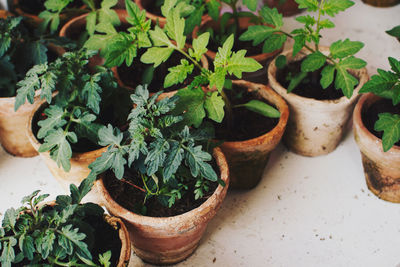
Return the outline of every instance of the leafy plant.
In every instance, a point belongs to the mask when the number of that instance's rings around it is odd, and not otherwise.
[[[56,39],[35,35],[27,30],[24,26],[22,17],[9,17],[5,19],[0,19],[0,91],[0,96],[7,97],[15,96],[16,92],[16,84],[20,79],[24,78],[26,73],[33,65],[47,63],[47,45],[52,42],[56,42]]]
[[[306,77],[308,72],[312,72],[322,68],[320,84],[325,89],[333,83],[336,89],[341,89],[344,95],[348,98],[352,96],[354,88],[358,84],[358,80],[347,71],[353,69],[360,69],[366,66],[366,62],[354,56],[364,45],[362,42],[346,40],[339,40],[331,44],[329,56],[319,52],[319,44],[322,37],[320,33],[322,29],[335,27],[334,23],[327,18],[323,18],[324,14],[332,17],[352,6],[354,2],[347,0],[294,0],[299,4],[299,8],[305,8],[310,12],[316,12],[317,16],[306,15],[297,17],[296,20],[305,25],[301,28],[295,29],[290,33],[282,30],[283,23],[282,16],[275,8],[271,9],[267,7],[263,7],[259,13],[260,19],[265,23],[271,25],[260,25],[250,26],[246,32],[241,35],[239,39],[245,41],[253,41],[253,46],[264,42],[263,48],[263,52],[272,52],[282,47],[288,37],[294,39],[293,52],[293,57],[304,48],[311,52],[301,63],[301,72],[296,74],[291,81],[287,89],[289,93]],[[286,59],[281,56],[277,60],[277,68],[282,68],[286,63]],[[314,46],[307,44],[311,42]]]
[[[57,31],[60,25],[60,18],[61,14],[75,14],[73,15],[88,13],[86,20],[86,30],[89,35],[93,35],[97,27],[101,28],[110,25],[119,25],[120,21],[116,12],[111,8],[118,3],[118,0],[102,0],[98,6],[96,0],[81,0],[86,8],[71,8],[67,6],[74,2],[78,2],[78,0],[46,0],[44,4],[46,10],[42,11],[38,16],[43,19],[43,21],[40,26],[42,33],[49,27],[51,34]]]
[[[380,69],[377,70],[378,74],[372,76],[370,80],[361,88],[360,93],[365,93],[370,92],[376,95],[387,99],[391,99],[394,107],[400,103],[400,61],[392,57],[389,57],[389,61],[392,71],[387,71]],[[379,119],[375,122],[374,129],[379,132],[383,131],[382,143],[384,152],[389,150],[396,143],[400,140],[400,114],[392,114],[388,112],[379,114]]]
[[[400,39],[400,25],[398,25],[387,31],[385,32],[392,36],[396,37],[396,38]]]
[[[235,52],[232,51],[234,39],[233,34],[226,40],[222,47],[219,48],[214,61],[212,70],[207,70],[200,65],[201,58],[207,50],[210,34],[207,32],[202,34],[192,41],[192,47],[188,49],[185,48],[185,44],[186,38],[184,34],[185,20],[181,18],[178,12],[173,10],[168,14],[166,24],[163,30],[157,26],[149,32],[153,45],[141,57],[142,63],[152,64],[156,67],[168,60],[173,52],[176,51],[183,55],[186,59],[181,60],[179,65],[169,68],[169,72],[165,78],[164,83],[165,88],[183,82],[196,68],[199,73],[187,87],[178,91],[180,97],[178,105],[177,112],[184,112],[184,123],[198,127],[206,116],[210,119],[220,123],[225,116],[224,105],[229,113],[232,107],[223,89],[230,88],[231,82],[225,78],[229,75],[233,75],[241,79],[243,72],[253,72],[263,67],[252,58],[245,58],[246,51],[242,50]],[[262,106],[268,109],[268,105],[259,101],[247,103],[246,108],[254,103],[259,103],[258,107]],[[218,89],[215,91],[202,89],[206,86]]]
[[[129,116],[129,127],[125,132],[121,132],[118,128],[114,128],[110,125],[100,129],[99,134],[100,144],[109,148],[89,166],[91,172],[90,176],[93,177],[108,170],[113,170],[117,179],[122,179],[144,193],[144,204],[149,197],[156,197],[163,204],[170,207],[193,185],[196,199],[201,198],[211,182],[217,182],[219,179],[209,162],[212,157],[208,152],[204,151],[200,141],[206,141],[213,137],[203,130],[190,130],[188,126],[183,126],[179,123],[183,118],[179,115],[171,115],[179,96],[157,100],[162,91],[150,97],[146,86],[138,86],[131,98],[135,106]],[[134,170],[134,177],[124,178],[125,170],[128,167]]]
[[[92,255],[95,235],[95,229],[88,219],[91,218],[96,218],[101,221],[104,213],[103,209],[98,205],[91,203],[80,204],[81,200],[90,190],[92,186],[92,181],[88,180],[84,180],[78,188],[73,183],[70,187],[70,196],[64,195],[57,196],[55,205],[44,205],[43,201],[50,195],[47,194],[39,195],[39,190],[35,191],[22,199],[23,206],[17,209],[11,208],[5,212],[0,231],[0,250],[2,250],[0,258],[1,266],[5,267],[18,265],[41,266],[110,266],[111,251],[110,250],[99,255]]]
[[[39,130],[36,137],[44,141],[38,152],[49,151],[52,159],[67,172],[70,168],[70,159],[72,155],[71,145],[80,146],[87,140],[96,146],[98,142],[97,132],[103,124],[111,123],[118,123],[117,118],[123,122],[129,111],[129,103],[124,102],[126,92],[118,87],[110,70],[100,66],[91,71],[88,66],[88,59],[96,53],[92,51],[81,50],[74,52],[68,52],[52,63],[36,65],[28,72],[25,78],[19,82],[15,105],[16,110],[27,100],[32,104],[36,90],[40,88],[41,98],[46,100],[50,105],[44,110],[44,118],[38,122]],[[58,94],[54,94],[57,88]]]

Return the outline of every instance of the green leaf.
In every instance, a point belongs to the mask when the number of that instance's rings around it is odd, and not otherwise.
[[[275,64],[278,69],[282,69],[286,66],[287,62],[287,60],[286,56],[282,55],[280,55],[276,58],[275,63]]]
[[[53,230],[46,230],[40,246],[36,248],[38,249],[38,251],[43,259],[47,259],[47,258],[49,255],[51,250],[52,250],[54,242],[56,238],[55,234]]]
[[[263,46],[263,53],[270,53],[275,51],[281,48],[285,42],[287,38],[286,35],[275,33],[277,34],[273,34],[269,37],[268,37]]]
[[[330,16],[333,17],[341,11],[343,11],[350,7],[354,5],[354,2],[353,2],[349,0],[326,0],[323,5],[321,10]]]
[[[335,24],[331,21],[329,19],[325,19],[325,20],[320,21],[320,27],[323,28],[334,28],[335,26]]]
[[[171,55],[174,50],[173,48],[155,47],[151,47],[142,55],[140,60],[144,63],[147,64],[154,64],[154,67],[156,67],[167,60]]]
[[[165,160],[163,176],[166,182],[171,178],[173,174],[175,174],[177,170],[180,166],[183,159],[183,154],[184,150],[181,147],[180,143],[176,141],[172,141],[171,143],[170,141],[170,148],[168,152],[168,154]]]
[[[189,62],[185,59],[181,59],[181,64],[170,68],[167,70],[169,71],[164,81],[164,88],[167,88],[175,84],[178,84],[184,82],[188,75],[192,73],[194,67],[193,64],[189,64]]]
[[[220,11],[219,9],[221,5],[219,1],[215,0],[209,0],[211,1],[207,1],[206,4],[208,10],[208,14],[213,20],[217,21],[220,13]]]
[[[45,137],[44,142],[39,148],[39,152],[43,152],[50,151],[50,157],[57,163],[58,167],[62,166],[67,173],[71,168],[70,161],[72,154],[71,146],[67,140],[68,133],[65,133],[62,129],[58,129],[51,132]]]
[[[196,26],[199,26],[201,23],[202,15],[204,14],[205,8],[204,6],[199,7],[201,8],[197,8],[186,18],[185,22],[185,26],[184,33],[186,36],[191,34]]]
[[[102,266],[106,267],[110,267],[111,265],[111,250],[108,251],[103,253],[104,254],[99,254],[99,263],[103,265]]]
[[[37,123],[40,127],[37,136],[40,140],[41,139],[47,136],[50,132],[63,126],[68,122],[64,119],[65,112],[64,114],[64,109],[60,107],[55,105],[52,105],[47,108],[46,108],[44,112],[47,117],[45,120],[42,120]]]
[[[167,20],[165,27],[165,31],[166,30],[168,35],[171,39],[175,40],[179,49],[183,49],[185,44],[186,38],[184,34],[185,23],[185,19],[180,17],[179,12],[178,14],[177,10],[172,10],[167,17],[166,16]]]
[[[29,54],[32,58],[31,59],[33,63],[33,64],[37,65],[39,64],[43,64],[47,62],[47,52],[48,50],[46,46],[40,41],[36,41],[28,44],[27,49],[29,50]],[[28,60],[30,59],[25,59]]]
[[[8,229],[12,229],[15,227],[16,221],[18,217],[18,214],[14,208],[8,208],[4,214],[4,217],[2,223],[2,227]]]
[[[363,60],[355,57],[353,56],[352,56],[345,58],[346,59],[340,61],[338,64],[339,65],[344,68],[347,69],[360,69],[366,66],[367,63]]]
[[[225,103],[222,98],[219,94],[218,92],[212,92],[211,94],[207,95],[207,96],[204,103],[204,107],[207,112],[208,118],[215,121],[219,123],[223,121],[224,115],[224,107]]]
[[[194,147],[190,146],[185,149],[186,150],[185,157],[185,163],[190,169],[191,173],[193,177],[197,177],[200,173],[204,178],[209,180],[212,181],[217,181],[218,177],[215,172],[212,168],[206,161],[210,161],[211,160],[211,156],[208,152],[202,151],[202,146],[198,146]]]
[[[351,98],[353,94],[354,87],[358,84],[358,80],[355,77],[348,73],[346,69],[338,65],[336,65],[337,75],[336,74],[335,84],[335,88],[340,89],[341,89],[343,93],[347,98]]]
[[[192,45],[193,45],[193,49],[189,49],[189,52],[190,56],[195,58],[197,60],[195,61],[200,61],[201,58],[203,54],[204,54],[208,51],[207,46],[209,42],[210,34],[209,32],[205,32],[194,39]]]
[[[103,146],[114,145],[119,146],[121,143],[123,138],[123,134],[116,128],[114,129],[112,125],[110,124],[109,123],[107,127],[103,127],[98,131],[99,145]]]
[[[392,70],[399,75],[400,75],[400,61],[399,61],[392,57],[389,57],[388,59]],[[400,76],[399,77],[400,79]]]
[[[150,31],[149,33],[152,41],[153,41],[154,46],[161,46],[174,47],[174,46],[169,39],[167,35],[160,27],[156,26],[155,25],[155,29]]]
[[[321,52],[317,51],[308,55],[302,62],[301,65],[301,71],[304,72],[311,72],[315,71],[319,69],[325,64],[326,60],[326,58]]]
[[[165,0],[162,6],[161,7],[161,12],[164,17],[167,17],[170,11],[174,8],[178,1],[179,0]]]
[[[94,11],[93,11],[89,13],[88,14],[86,17],[86,29],[90,36],[94,34],[96,25],[97,13]]]
[[[100,110],[101,95],[100,97],[100,95],[102,91],[102,89],[98,82],[99,82],[101,78],[100,75],[92,75],[89,79],[85,84],[83,88],[81,93],[86,103],[87,107],[91,109],[95,114],[99,114]]]
[[[216,87],[218,91],[220,91],[222,90],[225,83],[225,79],[227,72],[226,68],[220,67],[216,67],[214,73],[212,73],[209,77],[209,86],[212,88],[214,86]]]
[[[293,91],[307,76],[307,72],[301,72],[292,78],[287,89],[288,94],[289,93]]]
[[[10,237],[8,241],[8,243],[6,240],[3,244],[3,251],[0,258],[2,263],[2,266],[7,267],[5,266],[9,266],[11,267],[11,263],[15,260],[15,254],[14,249],[13,247],[17,244],[17,240],[13,237]]]
[[[319,4],[317,0],[295,0],[295,2],[299,4],[299,7],[297,8],[301,9],[305,8],[309,11],[310,11],[314,12],[318,10],[318,8]]]
[[[333,82],[334,78],[335,67],[332,65],[328,65],[324,67],[321,72],[321,78],[320,83],[323,89],[325,89]]]
[[[149,144],[149,152],[146,157],[145,162],[147,170],[146,171],[147,175],[151,176],[155,173],[162,167],[166,157],[166,153],[170,148],[169,144],[166,140],[162,139],[157,139]]]
[[[274,8],[272,9],[266,6],[264,6],[260,11],[259,13],[264,23],[272,25],[278,30],[283,26],[283,18],[282,14],[279,13],[276,8]]]
[[[383,113],[379,114],[379,118],[376,122],[374,127],[376,131],[384,131],[382,139],[383,150],[386,152],[397,143],[400,139],[400,117],[398,114]]]
[[[79,233],[79,229],[77,228],[72,228],[73,226],[69,224],[61,228],[61,234],[69,241],[73,243],[78,252],[82,253],[86,258],[90,259],[92,258],[87,246],[87,245],[83,240],[85,239],[86,235],[82,233]]]
[[[269,118],[279,118],[280,116],[280,112],[276,109],[270,105],[269,105],[264,102],[257,100],[251,100],[245,104],[235,105],[235,107],[244,107],[248,109],[249,110]]]
[[[316,23],[315,18],[309,15],[305,15],[307,16],[300,16],[295,18],[295,20],[308,26],[312,26]]]
[[[92,163],[88,166],[92,171],[93,174],[96,175],[110,169],[113,169],[117,179],[122,179],[124,172],[124,165],[126,164],[126,160],[124,158],[125,152],[121,149],[111,147],[99,157]]]
[[[48,101],[52,99],[52,93],[56,90],[56,86],[58,78],[56,74],[50,71],[49,71],[45,73],[40,77],[41,89],[41,97],[47,100]]]
[[[257,7],[257,5],[258,1],[256,0],[243,0],[243,4],[248,7],[251,11],[254,11],[252,12],[256,11]]]
[[[390,35],[395,37],[400,38],[400,25],[398,26],[393,27],[391,30],[386,31],[386,33]]]
[[[365,45],[361,42],[355,41],[351,41],[348,39],[343,40],[345,41],[339,40],[331,44],[330,48],[330,52],[333,58],[342,58],[353,55],[359,51]]]
[[[246,51],[247,50],[240,50],[238,51],[233,53],[231,58],[228,60],[227,69],[228,73],[231,74],[235,75],[239,80],[242,76],[242,72],[254,72],[262,68],[262,65],[252,58],[245,57]]]
[[[33,239],[31,236],[27,235],[21,235],[20,239],[19,240],[19,247],[20,249],[23,253],[25,257],[29,260],[33,260],[34,256],[35,249]]]
[[[204,92],[199,88],[191,89],[185,88],[178,91],[177,95],[179,96],[178,102],[175,110],[176,114],[182,114],[185,110],[184,117],[185,125],[199,127],[203,120],[206,115],[204,108]]]
[[[16,110],[27,101],[28,99],[29,103],[33,104],[34,101],[35,91],[40,88],[40,84],[39,80],[36,75],[29,76],[27,75],[24,80],[19,81],[17,84],[18,88],[15,103],[15,110]]]
[[[272,28],[265,25],[254,25],[248,27],[247,31],[242,34],[239,38],[239,40],[244,41],[253,41],[253,46],[256,46],[261,43],[269,37],[276,31]]]
[[[104,126],[98,123],[94,123],[95,119],[96,121],[96,116],[87,112],[84,112],[76,121],[77,124],[75,130],[76,134],[80,137],[84,137],[88,138],[91,142],[95,144],[98,143],[98,133],[100,129],[104,127]]]
[[[300,35],[295,35],[293,39],[294,39],[294,41],[292,57],[295,57],[301,50],[305,45],[306,43],[306,36],[302,34],[298,34]]]

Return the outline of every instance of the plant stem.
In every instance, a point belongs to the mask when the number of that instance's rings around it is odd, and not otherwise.
[[[230,4],[231,9],[232,7],[232,12],[233,16],[236,26],[234,36],[237,36],[237,33],[239,29],[239,19],[236,5],[237,3],[237,1],[232,0]]]
[[[183,50],[178,48],[179,47],[174,46],[174,49],[181,53],[182,54],[187,58],[188,58],[202,73],[204,68],[195,60],[188,54]]]
[[[121,179],[121,181],[129,185],[130,185],[135,188],[138,189],[143,192],[146,192],[146,190],[140,187],[129,181],[125,179]]]

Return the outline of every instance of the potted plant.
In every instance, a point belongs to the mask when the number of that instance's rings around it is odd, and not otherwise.
[[[129,116],[129,126],[124,133],[110,125],[99,130],[100,142],[109,148],[89,166],[92,171],[90,177],[100,176],[98,187],[105,199],[104,204],[111,214],[117,214],[125,221],[130,232],[135,253],[146,261],[157,264],[171,264],[182,260],[190,255],[196,247],[208,223],[216,213],[227,192],[228,182],[228,167],[224,156],[217,147],[213,150],[214,160],[209,152],[212,148],[208,142],[210,135],[208,129],[197,130],[180,123],[183,115],[172,115],[179,96],[167,97],[157,101],[162,92],[150,96],[146,86],[138,86],[131,96],[134,106]]]
[[[398,25],[387,31],[385,32],[392,36],[396,37],[398,41],[399,40],[400,42],[400,25]]]
[[[124,89],[118,87],[110,70],[97,65],[92,71],[88,66],[88,59],[96,52],[83,50],[68,52],[50,64],[35,65],[27,74],[24,80],[20,81],[15,104],[16,110],[27,100],[32,103],[36,89],[41,89],[40,93],[42,100],[40,105],[30,116],[28,126],[28,136],[31,143],[44,159],[52,174],[64,185],[72,183],[79,184],[89,173],[88,165],[105,150],[98,142],[97,132],[100,128],[109,123],[120,126],[125,121],[130,108],[127,93]]]
[[[35,106],[29,105],[22,105],[16,113],[14,110],[14,105],[17,87],[16,85],[19,80],[24,78],[27,72],[33,65],[44,63],[55,58],[58,52],[51,44],[56,40],[45,36],[38,36],[29,32],[23,24],[22,17],[8,17],[0,20],[0,34],[2,37],[0,41],[0,133],[0,142],[7,152],[16,156],[29,157],[37,155],[37,153],[27,140],[27,136],[24,130],[26,124],[30,113]],[[31,96],[33,101],[34,95]]]
[[[399,184],[400,176],[400,101],[399,95],[400,85],[400,61],[389,56],[389,62],[391,67],[391,71],[386,71],[378,68],[378,74],[372,76],[370,80],[361,88],[360,93],[368,93],[361,97],[356,106],[353,115],[353,126],[355,139],[361,151],[363,167],[368,188],[376,195],[382,199],[393,202],[400,202],[400,188]]]
[[[57,196],[56,201],[52,203],[43,203],[49,194],[39,195],[39,189],[21,200],[23,205],[19,209],[10,208],[5,212],[0,231],[0,249],[2,253],[0,259],[1,266],[5,267],[12,266],[102,266],[116,266],[120,267],[127,266],[130,256],[130,244],[129,235],[124,224],[120,219],[106,215],[101,207],[92,203],[81,204],[82,199],[91,187],[91,183],[85,181],[78,187],[72,184],[70,196],[64,195]]]
[[[171,9],[178,9],[181,16],[186,18],[185,35],[191,34],[194,28],[199,25],[205,20],[210,17],[217,20],[220,12],[221,4],[218,0],[202,0],[198,1],[190,0],[192,1],[176,0],[163,1],[145,0],[135,0],[135,2],[141,10],[144,10],[147,18],[151,20],[154,24],[158,24],[162,29],[166,22],[166,18],[168,14]]]
[[[322,15],[333,16],[354,4],[350,0],[312,2],[300,0],[296,0],[300,8],[306,8],[311,12],[318,12],[317,18],[310,15],[297,17],[296,20],[305,26],[289,33],[282,30],[283,23],[282,16],[274,9],[263,7],[259,14],[265,22],[273,26],[263,25],[252,26],[239,38],[243,40],[251,40],[255,43],[263,43],[271,50],[280,48],[288,37],[294,39],[293,48],[275,59],[268,68],[268,78],[270,86],[288,102],[291,115],[288,123],[288,127],[284,136],[284,142],[293,152],[308,156],[316,156],[329,153],[335,149],[342,137],[353,107],[358,96],[358,91],[368,79],[367,73],[365,68],[366,62],[353,56],[364,46],[362,42],[346,40],[339,40],[331,44],[329,48],[320,46],[321,30],[325,28],[333,28],[334,24]]]
[[[220,47],[230,35],[234,34],[234,51],[244,49],[248,51],[248,56],[254,59],[264,67],[257,72],[246,73],[243,79],[255,82],[261,82],[266,74],[266,67],[271,59],[281,51],[281,49],[274,49],[272,50],[265,46],[260,45],[260,43],[256,44],[240,39],[239,37],[248,27],[265,23],[262,19],[260,19],[251,12],[246,11],[242,11],[238,8],[239,0],[223,0],[223,2],[227,4],[231,10],[231,12],[225,12],[217,19],[213,18],[209,18],[203,22],[200,26],[195,28],[193,32],[193,38],[195,38],[202,33],[206,32],[210,32],[210,41],[209,48],[206,54],[213,61],[219,46]],[[242,3],[251,11],[256,11],[257,5],[257,1],[251,0],[247,0]]]
[[[180,96],[176,109],[184,113],[184,123],[198,127],[205,121],[212,121],[217,130],[217,139],[224,142],[221,147],[227,157],[231,169],[236,171],[231,173],[231,185],[235,188],[249,189],[255,186],[262,177],[262,171],[268,159],[268,154],[278,143],[285,129],[288,113],[287,107],[280,97],[276,97],[267,87],[257,84],[248,83],[241,81],[233,84],[229,78],[234,76],[241,78],[243,72],[253,72],[260,69],[261,65],[251,58],[245,57],[247,50],[232,52],[234,45],[234,35],[230,36],[218,50],[211,70],[206,70],[200,66],[199,59],[207,50],[210,34],[206,32],[194,39],[188,53],[183,50],[183,45],[185,38],[183,33],[184,21],[177,13],[172,12],[167,17],[167,22],[163,32],[157,25],[154,30],[150,31],[150,37],[155,45],[149,48],[141,57],[141,62],[152,63],[156,66],[169,59],[172,51],[177,51],[185,56],[186,60],[181,61],[181,64],[170,68],[169,72],[164,81],[164,89],[185,80],[190,73],[197,69],[198,73],[187,87],[177,91],[177,95]],[[242,176],[242,170],[248,170],[246,178]]]

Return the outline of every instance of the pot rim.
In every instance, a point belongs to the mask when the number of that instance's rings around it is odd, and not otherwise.
[[[37,139],[32,129],[33,121],[33,119],[37,112],[39,112],[39,111],[42,106],[47,104],[47,101],[44,99],[40,99],[36,108],[31,111],[33,112],[30,113],[27,125],[27,135],[30,142],[34,148],[38,151],[38,150],[41,145],[41,144]],[[98,157],[104,152],[106,152],[107,148],[108,147],[103,147],[98,149],[85,152],[72,152],[72,156],[70,160],[80,160],[88,158]],[[47,152],[40,152],[40,154],[45,154],[50,155],[49,151],[45,151]]]
[[[283,49],[281,48],[269,53],[262,53],[250,56],[246,56],[255,60],[260,63],[264,63],[269,59],[275,56],[280,53]],[[213,23],[218,23],[220,22],[215,22],[210,16],[203,21],[202,22],[200,26],[196,26],[193,31],[192,36],[193,40],[194,39],[198,37],[198,33],[201,29]],[[248,23],[252,25],[257,25],[248,21],[250,21],[250,17],[240,17],[239,20],[239,27],[242,29],[247,29],[247,27],[242,24],[247,23]],[[209,49],[207,50],[206,55],[212,59],[216,59],[215,58],[217,52]],[[228,20],[228,24],[234,20],[233,18],[232,18]],[[219,19],[219,21],[221,17],[220,15]],[[211,25],[209,26],[212,27]]]
[[[266,141],[271,140],[271,136],[277,136],[282,135],[285,130],[289,116],[289,108],[287,104],[283,98],[273,90],[270,86],[262,84],[254,83],[243,80],[232,80],[233,84],[239,86],[246,87],[246,85],[250,84],[263,90],[268,94],[271,95],[274,101],[273,104],[277,107],[281,114],[278,122],[272,130],[261,135],[253,138],[241,141],[224,141],[223,146],[235,147],[250,146],[254,146],[258,144],[264,143]]]
[[[362,111],[365,106],[366,102],[371,101],[370,105],[371,104],[382,98],[373,94],[374,93],[366,93],[361,96],[354,109],[353,114],[353,127],[358,127],[360,132],[361,132],[369,139],[376,143],[378,147],[380,153],[388,154],[393,153],[399,153],[400,155],[400,146],[394,145],[391,149],[386,152],[383,151],[382,143],[382,139],[379,138],[370,132],[363,122],[362,117]]]
[[[298,103],[303,103],[304,108],[311,107],[323,107],[326,109],[336,109],[340,106],[345,106],[356,101],[359,96],[358,92],[361,88],[368,80],[368,75],[366,67],[358,70],[352,70],[352,73],[356,75],[359,81],[358,85],[354,89],[352,97],[349,100],[345,95],[337,99],[327,100],[319,100],[312,98],[305,97],[292,93],[287,93],[287,89],[285,88],[277,81],[276,76],[277,68],[275,64],[276,56],[270,64],[268,68],[268,75],[269,85],[276,91],[284,98],[289,102]],[[293,61],[292,56],[293,48],[279,54],[288,57],[288,61]],[[304,49],[303,48],[296,56],[296,58],[306,56],[310,52]],[[321,52],[329,53],[329,47],[320,45],[319,47]]]
[[[156,228],[160,228],[161,224],[164,227],[168,227],[176,225],[181,221],[187,221],[191,219],[195,213],[197,218],[204,218],[209,212],[216,212],[215,207],[218,206],[218,196],[226,194],[229,184],[229,174],[228,165],[225,157],[220,148],[216,147],[213,153],[218,166],[219,166],[221,179],[225,182],[225,186],[219,185],[211,196],[203,203],[198,207],[182,214],[168,217],[157,217],[145,216],[134,213],[123,207],[111,197],[103,182],[105,176],[104,172],[98,176],[101,178],[96,181],[96,185],[104,199],[104,204],[109,212],[112,214],[116,210],[121,211],[115,215],[127,221],[135,223],[140,222],[140,224]]]

